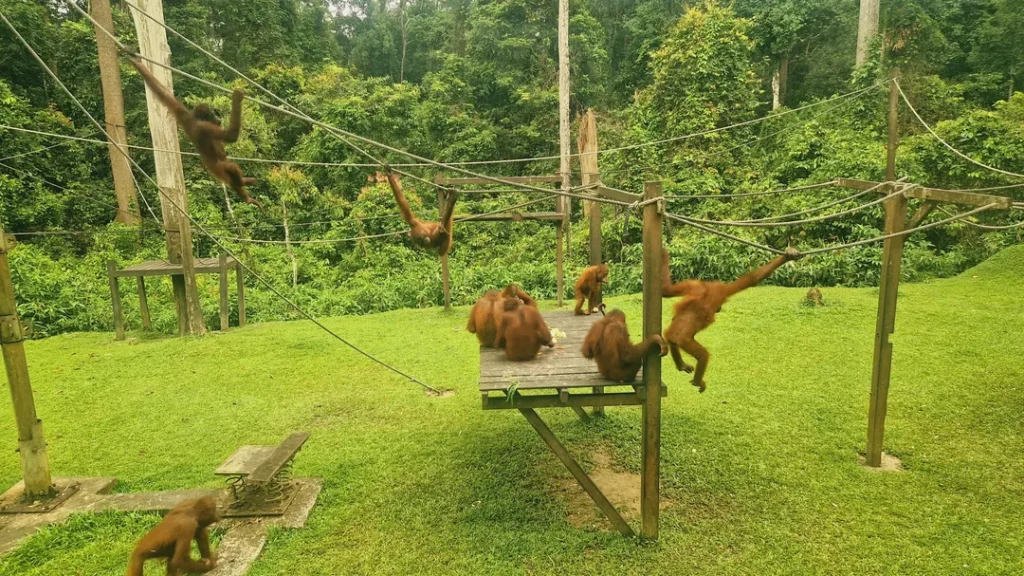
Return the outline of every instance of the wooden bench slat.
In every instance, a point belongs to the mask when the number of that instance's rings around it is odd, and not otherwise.
[[[273,454],[277,447],[272,445],[245,445],[240,447],[214,471],[214,475],[228,476],[249,475],[254,471]]]
[[[297,432],[292,434],[274,449],[273,453],[248,476],[247,480],[251,482],[269,482],[296,454],[310,436],[310,432]]]

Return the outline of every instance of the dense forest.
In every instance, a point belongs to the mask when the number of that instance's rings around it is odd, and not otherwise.
[[[672,212],[714,220],[759,218],[805,210],[851,192],[830,186],[785,194],[715,197],[803,186],[845,177],[882,180],[886,153],[887,76],[896,66],[909,100],[940,136],[977,161],[1017,173],[1024,169],[1024,97],[1015,76],[1024,66],[1024,3],[1017,0],[882,0],[879,32],[863,65],[856,66],[859,3],[855,0],[574,0],[570,3],[571,111],[574,128],[583,110],[596,111],[601,149],[627,148],[599,155],[602,182],[637,192],[645,180],[662,180],[667,195],[696,197],[671,200]],[[166,24],[320,121],[418,155],[443,162],[538,158],[533,161],[472,165],[474,171],[504,175],[555,174],[558,170],[557,1],[523,0],[164,0]],[[363,156],[319,127],[246,101],[242,139],[227,148],[245,170],[259,180],[251,189],[267,210],[230,199],[193,156],[183,157],[191,214],[263,276],[315,315],[362,313],[442,302],[438,257],[413,249],[405,235],[347,240],[403,230],[389,190]],[[108,258],[124,264],[166,256],[155,189],[138,173],[141,226],[118,223],[109,154],[102,135],[28,54],[7,27],[0,29],[0,223],[17,241],[10,254],[21,314],[38,336],[76,330],[109,329],[112,324],[105,268]],[[555,225],[549,222],[469,222],[456,226],[451,268],[453,300],[467,305],[483,290],[514,281],[539,298],[555,297]],[[104,109],[93,25],[58,0],[0,0],[0,9],[89,111],[102,120]],[[952,275],[1020,239],[1020,229],[990,232],[960,222],[915,234],[908,242],[903,274],[909,280]],[[1017,181],[958,158],[933,138],[904,105],[900,112],[898,174],[923,185],[954,189],[1012,185]],[[676,277],[728,278],[765,259],[765,253],[676,223],[669,231]],[[879,206],[799,227],[729,230],[773,247],[813,248],[875,237],[881,228],[883,209]],[[880,243],[807,258],[772,279],[791,286],[868,285],[878,282]],[[603,207],[604,259],[612,266],[610,292],[640,291],[640,221],[626,209]],[[153,163],[143,81],[122,57],[125,122],[133,157],[151,174]],[[168,34],[174,67],[228,88],[245,86],[239,78],[175,35]],[[577,200],[569,230],[566,291],[588,259],[583,207]],[[457,215],[496,211],[537,197],[519,193],[463,194]],[[208,102],[223,115],[230,107],[228,96],[180,75],[173,89],[186,104]],[[272,293],[254,284],[248,299],[254,320],[289,318],[291,313]],[[437,190],[408,177],[403,181],[415,210],[432,219],[437,215]],[[175,325],[168,288],[150,293],[155,326],[168,332]],[[125,4],[113,1],[115,30],[125,45],[137,46],[132,18]],[[202,277],[200,287],[209,324],[217,318],[217,277]],[[983,213],[975,222],[1005,225],[1023,217],[1020,211]],[[196,229],[195,253],[216,256],[216,245]],[[399,154],[371,147],[373,155],[394,164],[410,162]],[[432,166],[412,166],[408,172],[430,181],[440,172]],[[767,116],[768,120],[723,131],[707,131]],[[129,324],[139,325],[130,297],[126,299]],[[1024,200],[1022,188],[999,191]],[[551,211],[554,199],[533,207]],[[834,212],[857,205],[838,201]]]

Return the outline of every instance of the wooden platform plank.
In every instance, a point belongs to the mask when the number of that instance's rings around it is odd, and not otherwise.
[[[524,362],[510,362],[502,349],[480,348],[480,369],[479,388],[481,392],[505,391],[514,385],[520,390],[565,389],[575,388],[631,386],[627,384],[611,382],[601,376],[594,361],[582,357],[580,350],[586,334],[594,322],[601,318],[600,314],[585,316],[575,316],[571,310],[562,310],[542,313],[549,328],[565,331],[565,337],[559,339],[555,348],[542,348],[542,355],[532,360]],[[642,373],[638,373],[636,382],[642,382]]]
[[[275,447],[274,452],[255,469],[248,477],[249,482],[269,482],[297,453],[310,436],[310,432],[297,432],[292,434],[279,445]]]
[[[174,275],[184,273],[181,265],[173,264],[165,260],[154,260],[141,262],[116,271],[114,275],[118,277],[132,277]],[[221,269],[219,258],[200,258],[194,259],[196,271],[203,273],[218,273]],[[226,258],[226,266],[230,269],[238,265],[234,258]]]
[[[272,445],[245,445],[238,448],[231,456],[215,469],[214,474],[226,476],[247,475],[251,474],[261,464],[265,461],[273,454],[277,447]]]

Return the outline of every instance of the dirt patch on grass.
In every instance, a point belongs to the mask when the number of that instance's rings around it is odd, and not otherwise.
[[[443,389],[436,391],[425,389],[424,392],[427,397],[449,398],[455,396],[455,390],[445,390]]]
[[[590,453],[595,465],[587,473],[612,504],[627,521],[639,520],[641,508],[640,474],[615,469],[611,456],[605,450],[596,450]],[[612,525],[589,496],[575,480],[572,476],[568,475],[558,483],[557,491],[566,503],[568,521],[576,528],[599,526],[604,529],[614,530]],[[660,508],[665,508],[668,503],[663,497]]]
[[[900,472],[904,471],[901,459],[895,456],[882,452],[881,465],[878,467],[871,467],[866,465],[866,458],[862,455],[858,457],[858,463],[866,469],[871,471],[880,472]]]

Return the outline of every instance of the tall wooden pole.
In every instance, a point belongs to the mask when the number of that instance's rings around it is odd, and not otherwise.
[[[892,344],[889,339],[893,332],[896,314],[902,255],[905,235],[885,240],[883,250],[878,309],[877,313],[871,387],[869,402],[869,415],[866,462],[871,467],[881,466],[884,437],[884,431],[892,358]],[[888,142],[886,180],[893,182],[896,178],[896,151],[898,144],[898,91],[894,81],[899,73],[895,68],[890,81]],[[890,234],[904,230],[907,211],[907,198],[901,194],[886,202],[885,234]]]
[[[571,189],[571,142],[569,112],[570,89],[569,54],[569,0],[559,0],[558,11],[559,99],[560,171],[562,179],[562,190],[568,193]],[[557,304],[560,308],[563,304],[564,281],[563,240],[571,205],[567,197],[561,195],[557,201],[558,210],[563,216],[558,224],[557,237],[556,283],[558,292]]]
[[[867,60],[869,53],[871,43],[878,32],[879,20],[879,0],[860,0],[858,35],[855,64],[859,66]]]
[[[578,135],[578,142],[581,176],[582,185],[596,184],[600,181],[598,165],[598,147],[596,117],[592,109],[588,109],[581,119]],[[589,221],[589,261],[592,266],[602,263],[601,213],[600,202],[587,202],[585,207]]]
[[[577,143],[580,161],[581,181],[583,185],[594,184],[600,182],[598,167],[598,148],[596,118],[593,109],[588,109],[581,118],[579,127]],[[589,261],[590,265],[602,264],[601,211],[601,204],[595,201],[584,202],[584,209],[585,215],[589,221]],[[594,415],[603,415],[605,411],[603,406],[594,407]],[[604,392],[604,386],[592,388],[594,394],[600,394]],[[588,305],[598,306],[602,303],[599,296]]]
[[[24,338],[20,320],[17,314],[15,297],[8,260],[6,236],[0,228],[0,340],[14,412],[19,442],[18,452],[20,456],[26,496],[35,497],[52,495],[53,490],[46,445],[43,435],[42,422],[37,418],[23,342]]]
[[[656,539],[659,534],[660,488],[660,444],[662,357],[652,350],[644,359],[643,376],[645,396],[642,408],[641,514],[641,537]],[[662,333],[662,291],[661,258],[663,215],[664,200],[644,206],[643,222],[643,338]],[[663,199],[661,182],[646,182],[644,190],[644,200]]]
[[[180,333],[205,334],[205,328],[196,285],[191,226],[187,217],[188,203],[181,162],[176,122],[172,113],[147,89],[147,100],[153,147],[164,152],[154,152],[157,182],[163,192],[159,197],[164,222],[169,262],[182,264],[184,274],[172,276],[175,297],[178,309],[179,329]],[[136,10],[132,10],[141,56],[170,66],[170,51],[164,28]],[[127,0],[128,7],[141,9],[162,24],[163,16],[161,0]],[[150,65],[150,70],[154,76],[169,92],[173,93],[172,73],[163,67]]]
[[[451,311],[450,281],[450,277],[448,261],[448,255],[444,254],[441,258],[443,288],[444,306],[444,311]],[[437,192],[439,212],[439,216],[445,212],[445,199],[443,191],[439,188]]]
[[[128,152],[124,116],[122,86],[117,49],[113,41],[100,27],[112,32],[114,28],[109,0],[90,0],[90,13],[97,22],[94,26],[97,44],[101,83],[104,102],[104,115],[106,130],[110,137],[108,148],[112,168],[114,187],[118,205],[117,221],[130,225],[140,224],[138,203],[130,166],[127,156]]]

